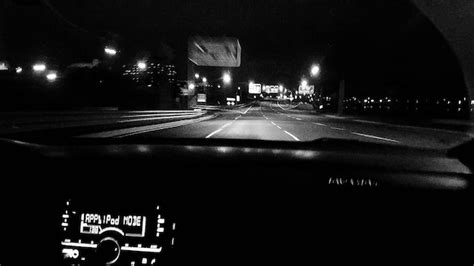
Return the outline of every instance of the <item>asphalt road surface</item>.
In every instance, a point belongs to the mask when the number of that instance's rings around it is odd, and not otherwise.
[[[274,140],[287,141],[309,141],[321,138],[330,138],[353,139],[364,141],[395,144],[428,148],[449,148],[468,140],[470,136],[463,132],[407,126],[393,125],[368,121],[349,119],[327,115],[319,115],[311,111],[294,110],[291,106],[281,105],[275,102],[258,102],[248,107],[217,112],[215,118],[168,129],[147,132],[130,136],[136,138],[211,138],[244,139]]]
[[[393,124],[385,122],[364,120],[359,118],[319,114],[312,110],[297,110],[295,106],[287,105],[276,102],[255,102],[244,106],[229,108],[208,107],[204,110],[170,111],[116,111],[107,112],[103,111],[79,113],[71,112],[55,113],[1,114],[0,127],[0,137],[11,138],[21,140],[43,136],[51,138],[119,138],[145,139],[152,138],[209,138],[275,140],[282,141],[309,141],[322,138],[352,139],[363,141],[427,148],[444,149],[452,147],[467,141],[474,136],[471,132],[406,125]]]

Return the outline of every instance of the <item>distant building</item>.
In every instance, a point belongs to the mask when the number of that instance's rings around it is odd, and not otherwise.
[[[177,73],[175,65],[168,63],[163,63],[158,60],[148,59],[150,60],[136,62],[133,64],[122,65],[122,73],[123,77],[135,84],[126,94],[126,102],[129,108],[165,109],[176,108],[175,98],[178,94],[177,77]]]
[[[138,63],[127,65],[123,65],[123,76],[129,76],[132,80],[141,85],[156,85],[160,82],[167,82],[171,84],[175,85],[177,80],[177,74],[176,70],[175,65],[171,64],[166,64],[154,61],[144,61],[145,67],[141,66],[141,68]]]

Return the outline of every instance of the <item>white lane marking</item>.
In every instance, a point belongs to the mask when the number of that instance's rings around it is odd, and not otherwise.
[[[330,127],[331,129],[338,130],[342,131],[346,129],[343,128],[333,127]]]
[[[364,134],[356,132],[352,132],[352,134],[365,137],[370,138],[381,140],[387,141],[389,142],[400,143],[399,141],[391,139],[380,137],[372,135]]]
[[[451,134],[459,134],[464,135],[466,134],[470,136],[470,137],[474,137],[474,133],[470,132],[464,132],[451,130],[435,128],[424,127],[407,125],[394,124],[390,123],[373,121],[359,119],[355,119],[348,117],[341,117],[329,115],[324,115],[324,116],[332,118],[341,119],[345,119],[351,121],[363,123],[375,124],[382,125],[399,128],[413,129],[417,130],[436,131]]]
[[[347,118],[339,116],[333,115],[323,115],[326,117],[337,119],[345,119]]]
[[[413,129],[417,130],[434,131],[446,133],[451,134],[462,134],[462,135],[466,134],[470,136],[470,137],[474,137],[474,133],[470,132],[464,132],[445,129],[416,126],[406,125],[394,124],[382,122],[373,121],[356,119],[352,119],[352,121],[363,123],[367,123],[371,124],[382,125],[399,128]],[[350,118],[346,118],[346,119],[351,120]]]
[[[301,121],[303,119],[299,118],[295,118],[296,120]]]
[[[213,132],[204,138],[209,138],[223,130],[223,128],[221,128]]]
[[[235,118],[233,119],[235,120],[239,119],[241,116],[240,114],[239,116],[238,116]]]
[[[204,138],[209,138],[218,133],[224,129],[232,124],[234,122],[230,122],[226,124],[222,126],[222,127],[215,131],[211,133],[207,136]]]
[[[320,123],[313,122],[313,124],[321,126],[327,126],[327,125]]]
[[[278,128],[278,129],[283,130],[282,128],[273,122],[271,121],[272,124]],[[290,134],[290,133],[285,131],[286,133],[290,135],[294,138],[296,138],[296,140],[300,141],[294,136]]]
[[[221,129],[227,128],[226,127],[231,125],[233,123],[231,122],[228,123],[221,127]]]
[[[242,113],[245,114],[254,106],[250,106],[247,110]]]
[[[300,141],[298,138],[287,131],[283,130],[283,131],[294,139],[294,140],[299,141]]]

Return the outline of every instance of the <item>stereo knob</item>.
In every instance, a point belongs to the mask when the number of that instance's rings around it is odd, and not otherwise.
[[[98,245],[97,248],[97,254],[99,259],[103,262],[107,264],[111,264],[115,263],[118,259],[120,255],[120,246],[116,240],[114,238],[110,237],[105,237],[107,238],[102,239]]]

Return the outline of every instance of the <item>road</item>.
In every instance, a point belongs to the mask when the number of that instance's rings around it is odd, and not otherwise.
[[[439,129],[434,129],[406,126],[391,125],[369,121],[347,119],[329,115],[318,115],[311,111],[292,110],[290,106],[286,106],[273,102],[260,102],[248,107],[218,113],[216,118],[169,129],[148,132],[131,136],[133,138],[211,138],[244,139],[274,140],[287,141],[309,141],[321,138],[333,138],[350,139],[373,142],[395,144],[427,148],[450,148],[471,138],[465,133]]]
[[[256,102],[249,105],[232,108],[210,108],[206,111],[202,110],[177,111],[99,112],[93,113],[35,114],[9,116],[4,113],[0,125],[0,137],[7,137],[21,140],[41,136],[69,138],[128,138],[141,140],[151,138],[209,138],[274,140],[283,141],[309,141],[322,138],[350,139],[364,141],[425,148],[445,149],[455,146],[471,139],[473,135],[467,132],[430,128],[408,125],[397,125],[393,124],[347,117],[319,114],[311,110],[296,110],[293,106],[281,104],[277,102]]]

